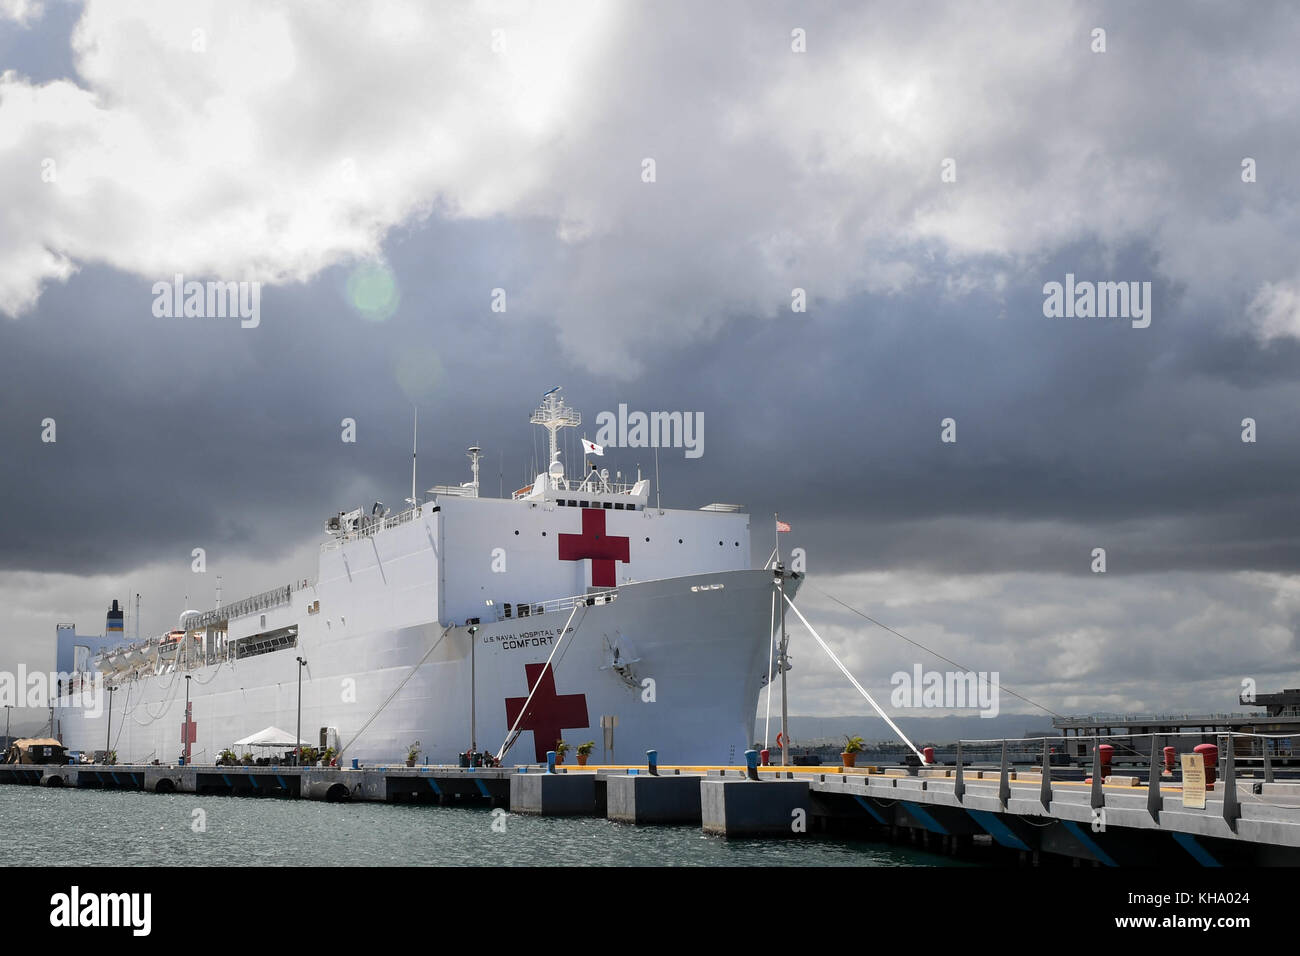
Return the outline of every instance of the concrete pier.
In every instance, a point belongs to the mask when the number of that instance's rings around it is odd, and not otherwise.
[[[596,776],[592,773],[516,773],[510,777],[509,786],[510,808],[512,812],[550,816],[555,815],[594,815],[596,806]]]
[[[732,837],[753,837],[760,836],[783,837],[797,836],[807,832],[810,812],[810,785],[807,779],[789,780],[752,780],[705,777],[700,783],[702,825],[705,832]]]
[[[701,777],[694,775],[665,775],[653,776],[641,773],[634,775],[611,775],[607,777],[607,818],[618,822],[634,824],[701,824]]]
[[[1300,865],[1300,782],[1233,777],[1229,764],[1202,807],[1184,806],[1180,781],[1165,777],[1093,783],[1052,770],[1049,778],[969,767],[943,774],[909,774],[903,769],[867,774],[817,767],[756,769],[757,782],[739,767],[660,767],[658,777],[641,768],[600,766],[546,773],[537,767],[485,768],[377,766],[364,768],[116,765],[5,765],[0,765],[0,784],[65,789],[105,789],[348,802],[417,802],[511,810],[536,815],[601,815],[627,823],[700,825],[705,832],[730,837],[800,837],[807,833],[895,841],[1001,862],[1034,863],[1048,855],[1097,866],[1200,865]]]

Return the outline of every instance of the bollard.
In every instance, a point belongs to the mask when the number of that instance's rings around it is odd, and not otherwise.
[[[556,752],[553,750],[547,752],[547,773],[553,774],[555,773],[556,759]]]
[[[352,758],[351,763],[351,767],[354,771],[359,768],[359,763],[358,758]]]
[[[658,776],[658,755],[657,750],[646,750],[648,773],[652,776]]]
[[[1171,746],[1165,746],[1163,750],[1165,769],[1165,774],[1172,774],[1175,768],[1177,760],[1177,752],[1175,747]]]
[[[1206,789],[1212,789],[1216,778],[1216,767],[1218,760],[1218,747],[1214,744],[1204,743],[1193,748],[1193,752],[1202,754],[1204,760],[1205,774]]]
[[[1099,744],[1097,748],[1100,758],[1100,776],[1104,782],[1105,778],[1110,775],[1114,748],[1108,744]]]
[[[758,753],[753,750],[747,750],[745,753],[747,773],[748,778],[755,781],[759,779],[757,768]]]
[[[770,766],[770,750],[766,749],[759,751],[762,766]]]
[[[926,747],[922,748],[924,763],[928,765],[935,763],[935,752],[933,747]]]

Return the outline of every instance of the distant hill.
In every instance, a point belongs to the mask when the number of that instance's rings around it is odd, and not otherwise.
[[[1050,716],[1034,714],[1002,714],[992,718],[947,716],[943,717],[901,717],[890,715],[897,725],[918,745],[929,743],[950,743],[960,738],[968,740],[987,738],[1022,737],[1028,734],[1037,736],[1053,734]],[[844,736],[862,736],[869,744],[890,740],[897,741],[898,737],[880,717],[873,715],[819,717],[791,715],[789,719],[792,741],[795,746],[809,746],[823,740],[841,741]],[[771,724],[773,739],[780,728],[780,715],[774,713]],[[761,714],[756,721],[756,739],[763,734],[764,718]]]

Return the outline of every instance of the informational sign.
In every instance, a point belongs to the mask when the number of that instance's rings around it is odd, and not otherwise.
[[[1181,757],[1182,780],[1183,786],[1182,796],[1184,807],[1191,808],[1204,809],[1206,805],[1206,788],[1204,758],[1202,754],[1196,753],[1183,753]]]

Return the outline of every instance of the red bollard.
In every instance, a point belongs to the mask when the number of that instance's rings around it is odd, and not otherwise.
[[[762,766],[770,766],[770,752],[767,748],[760,751],[760,760]]]
[[[1214,744],[1204,743],[1193,748],[1194,752],[1202,754],[1204,760],[1206,789],[1212,788],[1216,778],[1216,770],[1218,755],[1218,747]]]
[[[1177,754],[1176,749],[1172,746],[1166,746],[1163,749],[1165,768],[1166,773],[1172,773],[1175,767],[1177,760]]]
[[[935,752],[933,747],[927,747],[921,748],[925,764],[931,764],[935,763]]]
[[[1103,780],[1110,775],[1114,746],[1107,744],[1100,744],[1097,748],[1100,758],[1100,774]]]

